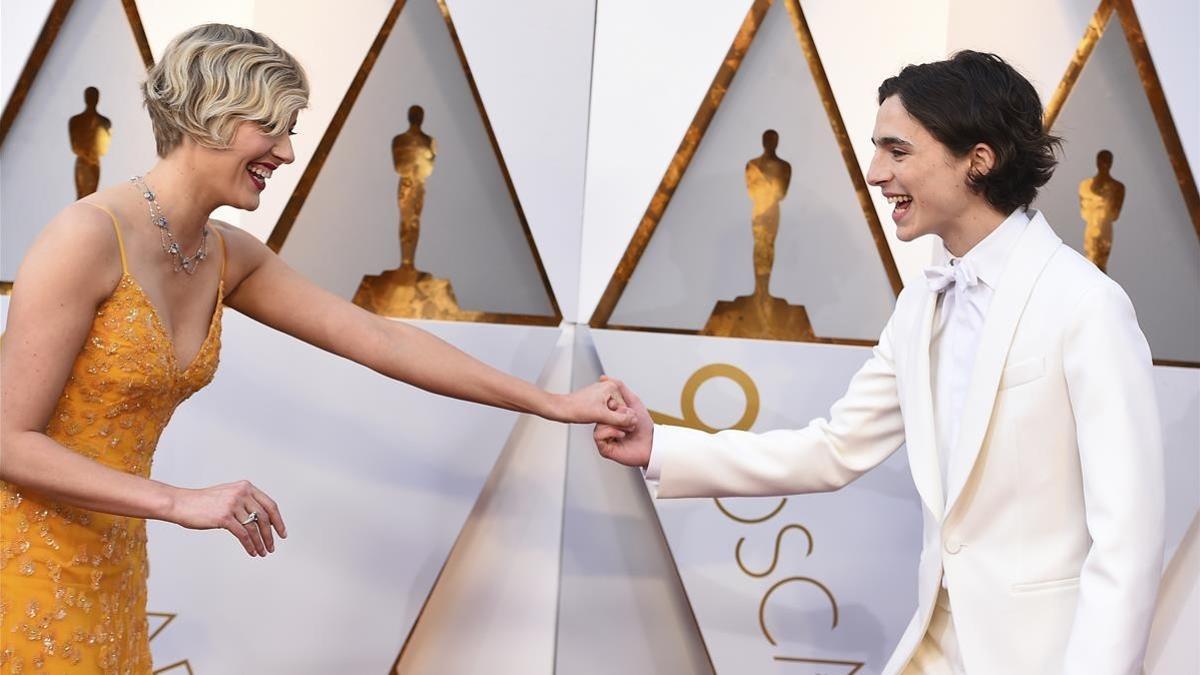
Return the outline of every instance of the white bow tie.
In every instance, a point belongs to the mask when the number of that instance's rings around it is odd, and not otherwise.
[[[962,259],[952,259],[949,264],[926,268],[924,272],[929,289],[933,292],[939,293],[954,285],[956,290],[959,295],[979,283],[976,273],[970,262]]]

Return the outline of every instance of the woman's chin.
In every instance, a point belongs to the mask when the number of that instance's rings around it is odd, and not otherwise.
[[[238,209],[246,211],[255,211],[260,206],[261,200],[258,194],[243,196],[235,202],[229,205]]]

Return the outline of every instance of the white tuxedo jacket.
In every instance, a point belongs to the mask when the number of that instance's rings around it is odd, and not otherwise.
[[[845,486],[906,443],[912,476],[923,503],[924,535],[919,567],[918,609],[883,672],[896,673],[904,669],[927,629],[944,574],[964,664],[969,675],[1138,674],[1154,609],[1163,551],[1164,487],[1162,449],[1149,350],[1128,297],[1117,284],[1060,240],[1040,213],[1033,216],[1006,264],[983,327],[946,484],[942,485],[935,443],[929,348],[936,297],[922,282],[904,289],[871,357],[852,379],[844,397],[833,406],[829,420],[816,419],[803,429],[754,433],[731,431],[712,434],[671,426],[655,426],[653,452],[660,471],[658,497],[769,495],[831,491]]]

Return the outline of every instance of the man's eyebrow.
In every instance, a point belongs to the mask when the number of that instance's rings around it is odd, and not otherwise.
[[[878,138],[872,137],[871,141],[876,147],[885,146],[883,147],[896,146],[900,146],[908,148],[914,147],[912,143],[899,137],[889,136]]]

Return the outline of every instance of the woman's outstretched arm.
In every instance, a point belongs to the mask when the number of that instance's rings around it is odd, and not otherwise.
[[[256,320],[320,348],[356,362],[392,378],[438,394],[515,411],[534,414],[550,420],[578,423],[603,423],[626,428],[634,423],[633,412],[623,403],[617,386],[611,382],[598,382],[568,395],[551,394],[528,382],[487,365],[429,333],[404,322],[377,316],[314,284],[293,269],[257,239],[235,227],[223,226],[230,249],[229,292],[226,304]]]

